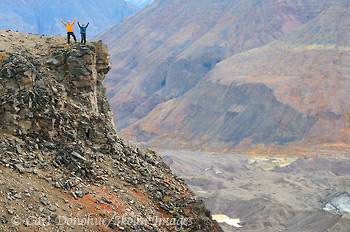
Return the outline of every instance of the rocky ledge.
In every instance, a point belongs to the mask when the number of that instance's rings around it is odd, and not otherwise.
[[[109,57],[106,46],[101,41],[93,42],[83,45],[77,43],[69,45],[65,44],[65,36],[44,36],[8,31],[0,31],[0,207],[0,231],[190,231],[222,231],[216,222],[211,219],[210,213],[188,188],[183,180],[176,177],[155,152],[137,147],[122,139],[116,134],[110,109],[102,82],[110,68]]]

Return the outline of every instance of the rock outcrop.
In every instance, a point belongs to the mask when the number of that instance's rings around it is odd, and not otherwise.
[[[152,151],[136,147],[119,137],[116,133],[112,115],[102,82],[110,68],[109,57],[106,46],[100,41],[89,43],[85,46],[78,43],[65,45],[65,37],[30,35],[9,31],[0,31],[0,157],[0,227],[2,231],[46,229],[52,231],[181,231],[222,231],[217,223],[210,219],[210,213],[188,188],[182,180],[173,175],[168,166],[164,164],[159,156]]]

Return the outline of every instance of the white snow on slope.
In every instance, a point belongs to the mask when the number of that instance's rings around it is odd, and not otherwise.
[[[219,223],[225,223],[231,226],[233,226],[237,228],[243,227],[242,226],[238,224],[241,222],[239,218],[233,219],[232,219],[225,215],[214,215],[211,217]]]

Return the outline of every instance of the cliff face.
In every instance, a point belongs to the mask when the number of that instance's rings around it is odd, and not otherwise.
[[[88,230],[147,231],[174,231],[175,229],[213,231],[221,231],[217,224],[210,219],[210,213],[181,180],[174,176],[158,155],[151,151],[138,148],[125,141],[116,135],[112,116],[102,81],[110,68],[109,57],[106,46],[100,42],[89,43],[85,46],[78,44],[64,45],[65,37],[40,36],[8,31],[0,31],[0,131],[1,135],[0,148],[0,162],[1,208],[5,209],[0,213],[2,231],[37,229],[81,231],[84,227]],[[90,223],[72,223],[73,217],[80,221],[90,219]],[[33,220],[42,218],[46,223],[35,224]]]

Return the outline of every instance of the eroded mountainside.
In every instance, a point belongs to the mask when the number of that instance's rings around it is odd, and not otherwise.
[[[116,116],[117,127],[123,135],[137,141],[164,147],[180,147],[226,151],[258,144],[274,145],[312,146],[316,144],[345,144],[349,141],[348,104],[349,72],[348,68],[349,44],[347,39],[349,35],[349,5],[347,1],[219,1],[208,1],[201,1],[200,7],[194,7],[195,1],[186,4],[181,1],[158,1],[146,10],[102,34],[101,38],[115,36],[118,44],[106,38],[112,49],[113,72],[106,81],[112,108],[117,111]]]
[[[163,104],[152,111],[149,115],[132,126],[133,130],[128,132],[132,135],[141,130],[145,136],[154,137],[165,135],[180,141],[190,141],[191,146],[206,147],[219,147],[223,150],[247,144],[291,144],[305,146],[314,144],[339,143],[347,144],[349,140],[349,124],[348,119],[349,109],[349,43],[346,39],[349,35],[349,8],[344,4],[339,3],[334,5],[312,20],[294,31],[279,41],[275,41],[265,46],[233,56],[221,62],[198,84],[183,96]]]
[[[109,57],[106,46],[100,42],[89,43],[85,46],[78,43],[67,46],[64,37],[31,35],[9,31],[0,31],[0,180],[0,231],[25,231],[38,229],[48,231],[170,231],[180,230],[203,231],[221,231],[216,222],[210,220],[210,213],[188,188],[182,180],[177,178],[154,152],[138,148],[117,136],[102,80],[110,68]]]
[[[312,1],[301,4],[302,0],[292,4],[288,1],[279,2],[254,0],[244,1],[233,1],[229,0],[219,1],[208,0],[202,1],[170,1],[162,0],[155,2],[142,12],[107,30],[98,37],[108,44],[110,48],[113,67],[105,81],[112,108],[115,113],[118,129],[124,129],[144,117],[159,104],[182,95],[192,88],[219,62],[233,55],[265,44],[272,41],[317,15],[323,8],[326,1],[320,1],[316,4]]]

